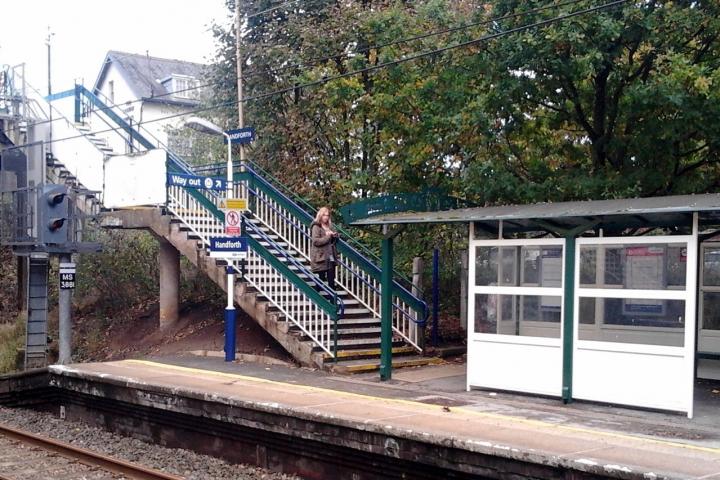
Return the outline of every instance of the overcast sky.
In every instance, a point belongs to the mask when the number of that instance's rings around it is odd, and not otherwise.
[[[213,21],[225,26],[231,22],[224,0],[2,0],[0,14],[3,20],[0,26],[0,64],[26,64],[26,75],[29,82],[43,93],[47,94],[47,48],[48,26],[51,33],[52,91],[57,92],[72,88],[75,79],[83,79],[86,86],[92,87],[108,50],[115,50],[161,57],[206,63],[214,57],[215,47],[210,27]]]

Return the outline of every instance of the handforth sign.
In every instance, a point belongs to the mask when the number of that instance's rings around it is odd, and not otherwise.
[[[255,131],[254,127],[246,127],[238,129],[230,130],[225,132],[229,137],[231,143],[238,144],[246,144],[252,142],[255,138]],[[227,144],[227,136],[223,142]]]
[[[227,190],[227,181],[221,178],[205,177],[185,174],[173,173],[167,173],[167,186],[179,186],[189,188],[212,190]]]
[[[210,257],[216,258],[239,259],[244,259],[247,257],[248,247],[247,237],[210,237]]]

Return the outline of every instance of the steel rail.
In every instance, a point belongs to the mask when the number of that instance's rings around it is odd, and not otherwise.
[[[77,447],[52,439],[3,425],[0,425],[0,435],[53,452],[57,453],[68,458],[76,460],[86,465],[98,467],[113,473],[125,475],[131,478],[141,480],[183,480],[183,477],[162,472],[154,469],[118,459]],[[0,476],[0,480],[13,480],[6,477]]]

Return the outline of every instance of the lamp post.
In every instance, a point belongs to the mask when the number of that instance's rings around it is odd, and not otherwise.
[[[226,271],[227,277],[227,304],[225,312],[225,361],[234,361],[235,357],[236,335],[235,336],[236,324],[236,313],[234,305],[234,268],[231,261],[228,258]],[[227,141],[227,182],[226,199],[233,199],[233,172],[231,147],[232,145],[230,136],[221,129],[220,127],[209,121],[198,117],[191,117],[184,121],[184,126],[205,134],[216,135],[221,135],[225,137]]]

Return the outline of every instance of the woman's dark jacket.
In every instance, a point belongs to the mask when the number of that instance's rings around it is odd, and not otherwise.
[[[310,256],[311,264],[311,271],[316,272],[325,271],[331,268],[331,261],[337,262],[336,238],[326,234],[322,226],[316,222],[311,223],[311,240],[312,240]]]

